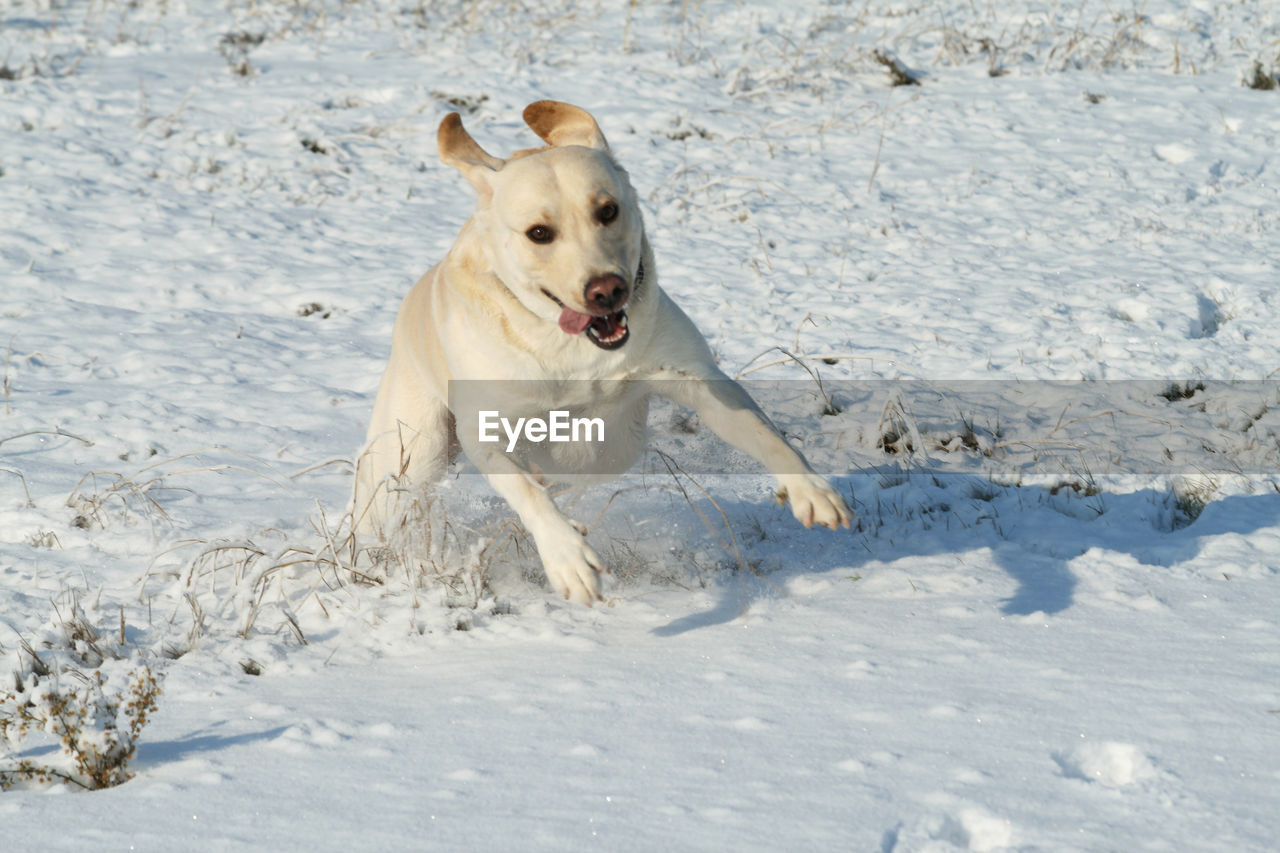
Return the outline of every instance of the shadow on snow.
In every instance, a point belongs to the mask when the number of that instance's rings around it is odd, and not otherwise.
[[[653,630],[655,636],[668,637],[733,621],[747,611],[754,600],[776,594],[778,580],[793,576],[865,570],[916,556],[961,555],[977,549],[990,549],[992,562],[1017,584],[1012,596],[991,603],[1005,615],[1055,614],[1075,604],[1079,565],[1072,562],[1093,549],[1127,555],[1149,567],[1170,567],[1197,557],[1208,539],[1225,534],[1245,535],[1280,524],[1280,494],[1233,495],[1208,503],[1195,520],[1179,519],[1171,491],[1149,488],[1127,493],[1094,495],[1058,494],[1040,486],[995,487],[971,476],[915,470],[904,481],[885,488],[885,480],[867,474],[832,481],[846,496],[853,487],[860,529],[827,534],[794,530],[789,511],[782,510],[762,524],[770,536],[744,550],[782,567],[768,575],[769,582],[719,582],[717,603],[709,610],[686,615]],[[720,502],[735,525],[759,509],[743,501]],[[986,492],[983,498],[962,497],[976,485]],[[968,512],[955,512],[956,498],[968,502]],[[976,571],[957,561],[956,572]],[[990,505],[975,510],[974,501]]]

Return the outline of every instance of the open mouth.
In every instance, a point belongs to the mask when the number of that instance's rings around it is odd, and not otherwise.
[[[562,308],[558,322],[560,327],[566,334],[575,335],[585,332],[588,340],[601,349],[610,350],[616,349],[625,344],[629,337],[629,330],[625,310],[599,315],[588,314],[576,311],[566,305],[545,288],[541,292]]]
[[[615,349],[622,346],[628,339],[629,333],[625,311],[619,311],[614,313],[593,317],[585,329],[587,338],[598,347],[608,350]]]

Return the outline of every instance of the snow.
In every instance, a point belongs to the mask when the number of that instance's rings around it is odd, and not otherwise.
[[[238,3],[12,0],[0,16],[0,693],[33,671],[24,640],[67,686],[95,670],[116,690],[144,663],[165,679],[125,785],[91,793],[26,781],[0,794],[0,824],[17,849],[509,849],[1194,850],[1267,851],[1280,833],[1280,296],[1279,95],[1242,86],[1256,61],[1274,70],[1280,17],[1268,2],[1081,4],[638,2]],[[854,532],[805,531],[772,502],[769,479],[668,406],[651,415],[652,441],[682,466],[673,475],[655,455],[618,483],[561,497],[613,568],[603,607],[574,607],[551,596],[509,511],[465,464],[441,487],[422,561],[373,585],[354,582],[337,552],[351,475],[403,292],[446,251],[472,204],[470,187],[434,157],[434,128],[451,108],[495,154],[532,144],[519,110],[545,96],[590,108],[640,191],[663,285],[699,325],[721,361],[855,503]],[[0,762],[60,760],[56,742],[42,735],[10,743]],[[890,50],[921,84],[893,87],[872,50]]]

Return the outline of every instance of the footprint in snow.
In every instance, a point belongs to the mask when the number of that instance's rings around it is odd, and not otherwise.
[[[1120,742],[1086,742],[1067,752],[1055,754],[1053,757],[1065,776],[1113,788],[1120,788],[1155,777],[1157,773],[1155,766],[1149,757],[1134,745]]]
[[[1194,152],[1185,146],[1178,143],[1170,143],[1154,146],[1153,151],[1154,155],[1159,159],[1163,161],[1175,164],[1180,164],[1189,161],[1194,156]]]

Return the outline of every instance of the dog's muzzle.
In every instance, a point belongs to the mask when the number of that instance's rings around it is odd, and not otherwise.
[[[620,276],[613,274],[593,278],[585,288],[584,296],[588,305],[598,309],[600,313],[584,314],[571,309],[545,288],[541,291],[563,309],[558,323],[564,332],[574,335],[585,332],[587,339],[601,349],[612,350],[620,348],[630,338],[625,307],[639,290],[644,280],[644,269],[642,261],[638,267],[634,282],[629,290]]]

